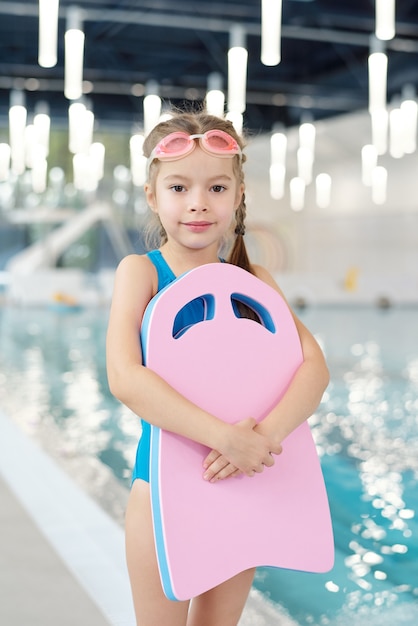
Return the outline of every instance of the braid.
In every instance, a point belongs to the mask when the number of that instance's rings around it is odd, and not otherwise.
[[[245,200],[243,200],[236,212],[236,218],[235,235],[244,237],[246,229],[245,224],[245,217],[246,213]]]
[[[245,244],[244,237],[246,230],[245,224],[246,212],[245,194],[243,194],[241,202],[236,211],[236,224],[234,232],[235,234],[235,239],[231,250],[228,259],[227,259],[229,263],[236,265],[254,274],[248,255]]]

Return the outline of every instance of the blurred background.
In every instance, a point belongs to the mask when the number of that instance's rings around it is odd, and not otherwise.
[[[146,213],[142,192],[141,138],[171,105],[189,108],[204,107],[230,117],[248,138],[249,243],[254,257],[275,272],[299,274],[319,296],[318,274],[330,290],[344,285],[361,289],[363,282],[377,296],[381,274],[389,296],[410,299],[416,297],[417,238],[415,197],[418,25],[416,2],[387,0],[381,7],[373,1],[292,0],[268,3],[239,0],[191,3],[133,1],[115,2],[88,0],[75,4],[71,0],[17,1],[0,3],[0,268],[15,274],[59,266],[95,272],[114,265],[126,252],[143,250],[141,232]]]

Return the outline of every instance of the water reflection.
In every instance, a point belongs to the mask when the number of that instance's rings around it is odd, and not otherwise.
[[[381,359],[381,346],[373,340],[351,345],[352,364],[345,372],[336,394],[339,399],[339,408],[345,408],[341,413],[332,412],[324,415],[325,421],[318,416],[315,422],[315,433],[326,454],[342,454],[355,463],[361,485],[359,496],[364,505],[357,506],[359,515],[354,515],[351,527],[352,538],[347,542],[348,553],[344,560],[349,579],[365,593],[349,593],[347,606],[352,608],[357,604],[390,605],[402,594],[418,595],[418,577],[410,578],[412,562],[417,558],[417,542],[413,538],[413,529],[416,525],[415,510],[417,503],[416,492],[412,505],[408,505],[407,482],[414,474],[417,478],[418,444],[416,384],[418,380],[418,363],[416,358],[408,362],[402,373],[388,371]],[[411,547],[415,556],[407,557]],[[386,583],[388,588],[381,590]]]

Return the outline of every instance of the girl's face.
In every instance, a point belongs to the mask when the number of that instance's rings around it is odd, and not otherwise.
[[[158,215],[170,241],[171,239],[188,248],[200,249],[212,246],[217,247],[230,228],[236,210],[240,203],[243,191],[243,185],[238,183],[233,166],[233,158],[222,158],[207,154],[197,145],[192,153],[176,161],[163,161],[159,163],[154,185],[146,184],[145,189],[148,204]]]

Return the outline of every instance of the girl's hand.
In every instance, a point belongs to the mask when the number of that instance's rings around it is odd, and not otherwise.
[[[204,479],[213,483],[224,479],[243,475],[243,472],[229,462],[225,457],[215,450],[212,450],[210,454],[206,458],[203,464],[205,471],[203,477]]]
[[[219,450],[212,450],[204,461],[203,466],[205,470],[203,479],[213,482],[233,476],[244,474],[251,477],[263,471],[265,467],[270,467],[275,463],[272,454],[280,454],[282,449],[281,445],[254,431],[257,424],[253,418],[249,418],[229,427],[229,433]]]

